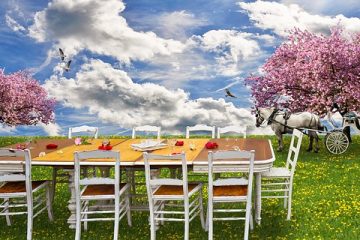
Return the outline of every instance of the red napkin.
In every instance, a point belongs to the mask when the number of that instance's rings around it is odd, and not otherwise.
[[[105,145],[102,145],[97,148],[100,150],[112,150],[112,146],[108,145],[104,146]]]
[[[46,145],[46,149],[55,149],[59,146],[58,145],[51,143]]]
[[[218,148],[218,144],[214,142],[207,142],[205,145],[206,148],[209,149],[213,149]]]
[[[184,141],[177,141],[175,144],[175,146],[183,146],[184,145]]]

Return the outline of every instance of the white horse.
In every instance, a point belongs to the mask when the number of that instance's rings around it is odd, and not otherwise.
[[[282,135],[286,133],[292,133],[294,128],[300,128],[318,130],[323,130],[323,127],[321,123],[318,115],[308,112],[290,113],[276,109],[277,108],[271,107],[273,108],[256,108],[256,127],[259,127],[263,124],[271,125],[271,127],[278,139],[278,151],[283,151],[283,140]],[[318,145],[319,138],[316,131],[307,131],[310,138],[309,146],[307,151],[312,151],[313,147],[313,141],[315,138],[315,152],[318,152],[319,148],[319,143]]]

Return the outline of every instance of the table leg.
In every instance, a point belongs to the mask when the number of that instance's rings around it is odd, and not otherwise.
[[[255,219],[257,224],[260,225],[261,223],[261,173],[255,173],[255,177],[256,187],[255,192],[256,190],[255,207]]]
[[[73,169],[67,169],[63,171],[67,171],[69,175],[69,189],[71,194],[70,199],[68,202],[68,208],[70,212],[70,216],[67,221],[68,224],[70,229],[75,229],[76,225],[76,207],[75,192],[74,175],[75,173]]]

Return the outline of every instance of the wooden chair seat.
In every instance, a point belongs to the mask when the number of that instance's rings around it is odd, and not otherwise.
[[[214,186],[213,189],[213,196],[217,197],[228,196],[247,196],[247,185],[232,185],[228,186]]]
[[[83,196],[92,196],[97,195],[95,196],[104,195],[114,195],[115,193],[115,189],[114,185],[102,184],[98,185],[88,185],[82,195]],[[121,183],[120,186],[120,191],[126,185],[125,183]]]
[[[17,182],[8,182],[3,185],[0,189],[0,194],[4,194],[19,193],[26,193],[26,188],[25,181],[21,181]],[[35,191],[47,181],[32,181],[32,187],[33,191]]]
[[[163,195],[184,195],[183,188],[183,186],[169,185],[161,185],[154,193],[154,195],[158,195],[156,196]],[[188,184],[188,192],[190,193],[194,188],[198,186],[198,184]]]

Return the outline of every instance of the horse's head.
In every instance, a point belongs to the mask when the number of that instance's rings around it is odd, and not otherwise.
[[[256,116],[256,127],[260,127],[264,121],[265,120],[263,116],[262,115],[261,109],[257,108],[256,107],[256,111],[255,114],[256,112],[255,118]]]
[[[256,127],[260,127],[265,121],[267,121],[269,117],[274,110],[276,108],[256,108],[256,116],[255,114],[256,120]]]

